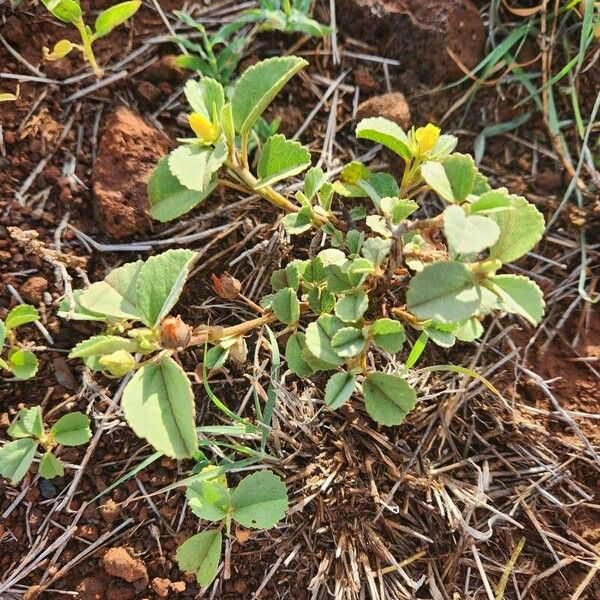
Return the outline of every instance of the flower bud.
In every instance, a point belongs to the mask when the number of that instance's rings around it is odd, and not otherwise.
[[[440,135],[440,128],[430,123],[423,127],[419,127],[415,132],[415,139],[417,143],[417,154],[422,155],[433,149]]]
[[[135,367],[135,359],[132,354],[122,349],[107,355],[101,356],[98,361],[102,367],[112,375],[116,377],[122,377]]]
[[[200,113],[191,113],[188,117],[188,121],[190,126],[196,135],[201,141],[209,143],[215,141],[219,135],[218,129],[212,124],[210,120]]]
[[[167,317],[161,322],[160,329],[160,343],[163,348],[174,349],[185,347],[189,344],[192,334],[192,328],[184,322],[179,315],[176,317]]]
[[[213,285],[213,289],[218,296],[227,300],[232,300],[236,299],[240,292],[241,288],[241,282],[227,272],[225,272],[220,278],[214,274],[211,275]]]

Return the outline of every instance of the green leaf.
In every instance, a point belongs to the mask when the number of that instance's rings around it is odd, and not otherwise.
[[[502,190],[493,190],[482,194],[470,204],[470,210],[471,214],[478,213],[484,213],[484,214],[512,209],[512,205],[508,193]]]
[[[477,171],[473,160],[471,156],[456,153],[446,158],[441,162],[428,161],[423,164],[421,168],[421,174],[428,185],[442,198],[448,202],[452,203],[462,201],[470,194],[473,188]]]
[[[488,278],[487,281],[491,284],[490,289],[498,295],[502,302],[503,308],[512,313],[521,315],[534,326],[540,323],[543,316],[545,304],[542,291],[537,284],[525,276],[504,274]]]
[[[299,270],[297,265],[286,265],[286,268],[277,270],[272,273],[270,280],[271,285],[274,291],[278,291],[284,288],[290,288],[297,292],[299,285]]]
[[[189,104],[193,111],[202,115],[211,122],[213,122],[213,117],[220,116],[225,104],[225,96],[223,86],[217,81],[209,77],[204,77],[200,80],[188,80],[184,87],[184,93]]]
[[[180,295],[191,268],[198,253],[184,249],[172,249],[158,255],[150,257],[143,265],[139,274],[136,292],[136,305],[144,323],[151,327],[155,326],[169,313],[176,303]]]
[[[370,334],[375,344],[379,347],[391,354],[398,352],[402,348],[406,338],[404,328],[399,321],[387,318],[382,318],[375,321],[370,328]]]
[[[362,352],[366,345],[366,340],[361,329],[353,327],[342,327],[336,332],[331,341],[331,344],[335,351],[340,357],[347,358],[356,356]]]
[[[409,160],[412,154],[409,148],[409,143],[408,138],[404,131],[395,123],[383,117],[364,118],[357,126],[356,131],[356,137],[359,139],[366,139],[383,145],[397,154],[405,160]]]
[[[367,294],[361,290],[347,294],[336,303],[335,309],[335,313],[338,318],[347,323],[355,322],[362,318],[369,305],[369,300]]]
[[[194,482],[191,484],[186,493],[188,504],[192,512],[201,519],[212,521],[219,521],[223,519],[227,516],[227,512],[231,506],[230,493],[228,489],[215,479],[207,479]]]
[[[58,420],[50,429],[50,433],[54,441],[59,444],[66,446],[77,446],[82,445],[88,442],[91,436],[90,423],[90,419],[84,414],[80,412],[73,412],[65,415]]]
[[[304,358],[302,354],[306,347],[305,334],[300,332],[290,335],[286,344],[285,356],[289,369],[296,375],[303,378],[311,376],[315,371],[309,363]]]
[[[330,291],[338,294],[343,293],[352,289],[353,285],[346,271],[338,265],[331,265],[326,269],[327,285]]]
[[[150,205],[150,213],[153,218],[161,222],[168,222],[190,211],[208,197],[214,190],[216,186],[216,177],[212,177],[204,191],[200,192],[186,187],[181,184],[178,178],[171,173],[167,156],[163,157],[158,162],[149,180],[147,189]]]
[[[139,274],[143,265],[143,260],[132,263],[128,263],[110,272],[103,281],[96,282],[82,292],[80,301],[83,308],[94,313],[105,315],[119,319],[139,320],[140,316],[136,304],[136,287]]]
[[[355,376],[347,372],[340,372],[331,376],[326,385],[325,390],[325,404],[333,410],[337,409],[347,402],[352,395],[356,385],[356,380]]]
[[[466,320],[475,313],[481,302],[481,290],[475,283],[473,274],[467,266],[458,262],[439,262],[428,265],[412,278],[407,295],[407,306],[411,313],[421,320],[432,320],[443,323],[454,323]]]
[[[320,257],[316,257],[308,262],[300,275],[305,282],[317,285],[325,281],[326,277],[326,271],[322,260]]]
[[[304,59],[293,56],[275,57],[258,62],[243,73],[235,85],[232,98],[232,113],[236,130],[241,134],[246,134],[251,130],[260,115],[289,80],[297,73],[308,64]]]
[[[141,0],[131,0],[114,5],[101,12],[96,19],[95,24],[95,37],[99,38],[107,35],[116,27],[124,23],[134,15],[141,5]]]
[[[33,461],[38,443],[30,438],[23,438],[6,444],[0,448],[0,476],[10,479],[14,486],[20,482],[28,471]]]
[[[257,189],[272,185],[278,181],[299,174],[310,166],[311,160],[310,152],[297,141],[287,139],[280,133],[269,138],[262,148],[259,157],[257,169],[259,180],[255,187]]]
[[[195,427],[195,414],[194,397],[189,380],[182,368],[170,357],[164,355],[158,363],[145,363],[135,374],[124,390],[121,404],[127,421],[137,436],[145,438],[157,450],[173,458],[191,458],[198,449],[197,437]]]
[[[24,324],[30,323],[39,320],[39,311],[34,307],[29,305],[23,304],[10,310],[4,322],[6,330],[9,331],[18,327]]]
[[[299,319],[300,315],[300,304],[294,289],[290,288],[283,288],[274,295],[271,308],[279,321],[289,325],[296,323]]]
[[[455,344],[456,340],[454,333],[455,327],[454,323],[449,329],[444,329],[442,324],[435,324],[426,328],[425,331],[430,339],[437,345],[444,348],[450,348]]]
[[[358,258],[349,262],[347,268],[347,275],[353,287],[360,287],[367,277],[374,272],[374,264],[369,260],[365,258]]]
[[[13,348],[9,351],[8,358],[8,363],[11,371],[16,378],[22,380],[26,380],[32,378],[37,373],[38,367],[38,360],[33,352],[26,350]]]
[[[67,320],[84,321],[106,321],[106,316],[101,314],[92,312],[87,310],[81,305],[80,298],[84,291],[83,289],[73,291],[73,297],[75,306],[72,313],[71,310],[69,299],[65,297],[61,300],[59,305],[58,316]]]
[[[359,254],[363,245],[365,241],[365,234],[357,229],[353,229],[348,231],[346,235],[346,245],[350,254],[355,256]]]
[[[318,359],[332,365],[341,365],[344,361],[336,352],[331,343],[331,341],[336,332],[344,326],[343,322],[338,318],[332,315],[327,314],[323,314],[315,321],[309,324],[306,329],[306,344],[309,351]]]
[[[363,391],[366,410],[373,419],[380,424],[388,426],[401,424],[406,416],[416,406],[416,392],[405,380],[398,376],[384,373],[370,373],[363,382]]]
[[[304,194],[309,201],[312,201],[317,193],[327,182],[327,176],[321,168],[317,167],[313,167],[307,171],[304,180]]]
[[[342,266],[348,261],[344,252],[336,248],[328,248],[323,250],[318,253],[318,257],[321,261],[324,267],[334,264]]]
[[[41,478],[50,479],[57,477],[62,477],[64,474],[64,467],[62,463],[51,451],[46,451],[39,462],[38,471]]]
[[[492,213],[488,217],[497,223],[501,232],[498,242],[490,249],[490,256],[498,259],[504,263],[511,262],[522,256],[532,249],[541,239],[544,231],[544,218],[534,205],[530,204],[524,197],[510,195],[510,199],[512,210]]]
[[[409,216],[418,209],[418,205],[414,200],[406,199],[402,199],[395,197],[383,197],[380,203],[380,208],[391,220],[394,225],[398,225]]]
[[[369,215],[366,219],[366,224],[371,230],[384,238],[391,238],[392,233],[388,225],[386,220],[383,216],[379,215]]]
[[[177,549],[176,556],[176,560],[181,570],[187,573],[194,574],[199,585],[203,587],[207,587],[212,583],[216,576],[221,554],[222,540],[222,533],[218,530],[208,530],[193,536],[187,540]]]
[[[6,327],[4,321],[0,320],[0,351],[1,353],[6,337]]]
[[[225,138],[221,137],[214,147],[189,144],[182,145],[171,152],[167,158],[170,171],[185,188],[207,195],[214,187],[214,175],[220,168],[227,157],[227,149]]]
[[[233,509],[231,513],[233,519],[244,527],[262,529],[269,529],[273,527],[284,518],[288,508],[288,502],[286,486],[280,478],[270,471],[259,471],[243,478],[231,494],[231,504]]]
[[[282,223],[286,231],[289,235],[298,235],[307,231],[312,227],[312,209],[309,207],[303,207],[297,212],[288,214],[282,219]]]
[[[466,215],[461,206],[451,205],[446,208],[443,214],[444,224],[444,231],[451,251],[456,254],[476,254],[493,245],[498,239],[500,235],[500,229],[494,221],[484,215]]]
[[[42,415],[42,410],[40,406],[35,406],[30,409],[24,408],[20,410],[16,419],[12,422],[7,431],[8,435],[13,438],[20,438],[27,437],[40,438],[44,431]]]
[[[69,358],[85,358],[93,356],[101,356],[111,354],[119,350],[125,350],[133,353],[138,350],[138,343],[134,340],[112,335],[98,335],[78,343],[69,354]]]
[[[312,287],[308,292],[307,297],[310,308],[317,314],[329,313],[334,309],[335,303],[335,297],[333,293],[327,289],[316,287]]]
[[[47,9],[57,18],[62,21],[68,23],[73,23],[82,17],[82,11],[79,5],[79,2],[75,0],[42,0],[42,2]]]
[[[461,324],[460,324],[458,328],[454,330],[454,335],[456,339],[465,342],[472,342],[479,338],[484,333],[484,329],[480,321],[476,318],[472,318]]]
[[[229,355],[229,349],[225,348],[220,345],[218,345],[213,347],[207,351],[204,360],[204,364],[208,370],[221,368],[226,362]]]

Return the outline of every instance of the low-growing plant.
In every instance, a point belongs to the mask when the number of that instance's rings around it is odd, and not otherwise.
[[[74,43],[67,39],[63,39],[57,42],[51,51],[44,47],[44,53],[46,60],[55,61],[63,59],[74,49],[79,50],[98,78],[103,77],[104,72],[98,65],[92,46],[95,41],[111,33],[113,29],[129,20],[137,11],[141,5],[141,0],[131,0],[116,4],[102,11],[97,17],[93,29],[85,23],[82,9],[79,0],[42,0],[44,5],[54,17],[65,23],[72,24],[77,30],[81,39],[81,44]]]
[[[5,444],[0,450],[0,475],[9,479],[16,485],[24,478],[34,460],[39,445],[45,450],[39,462],[38,473],[43,479],[50,479],[64,475],[64,465],[52,451],[58,446],[79,446],[87,443],[91,437],[90,420],[86,415],[80,412],[71,412],[62,417],[48,429],[44,424],[41,406],[35,406],[28,409],[23,407],[8,429],[8,435],[15,440]]]
[[[38,362],[37,358],[33,352],[21,346],[18,342],[16,336],[17,329],[23,325],[34,322],[39,320],[39,314],[36,308],[30,305],[22,304],[10,310],[5,320],[0,320],[0,369],[10,372],[16,379],[25,380],[32,378],[37,373],[38,367]],[[7,354],[3,353],[5,345],[7,348]]]
[[[285,517],[288,507],[287,491],[284,482],[270,471],[259,471],[243,478],[234,489],[228,488],[226,476],[222,475],[215,478],[196,481],[189,486],[186,494],[188,505],[193,513],[201,519],[219,524],[216,529],[208,529],[191,537],[178,547],[176,557],[177,563],[183,571],[195,575],[198,583],[204,587],[209,586],[216,576],[221,554],[223,530],[230,536],[232,522],[249,529],[270,529]]]

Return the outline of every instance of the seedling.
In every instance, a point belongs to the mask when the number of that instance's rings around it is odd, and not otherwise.
[[[55,44],[52,52],[44,47],[44,53],[46,60],[55,61],[63,59],[74,49],[79,50],[98,78],[103,77],[104,72],[98,65],[92,46],[97,39],[104,37],[113,31],[113,29],[129,20],[137,11],[141,5],[141,0],[131,0],[114,5],[103,11],[97,16],[93,30],[84,22],[83,13],[79,0],[41,0],[46,8],[60,21],[73,25],[79,33],[81,40],[81,44],[74,43],[67,39],[62,39]]]
[[[60,460],[53,452],[57,445],[68,446],[78,446],[87,443],[91,436],[90,421],[86,415],[80,412],[74,412],[64,415],[48,430],[44,425],[41,407],[36,406],[29,409],[23,408],[8,429],[8,435],[15,440],[6,444],[0,449],[0,475],[11,480],[13,485],[18,484],[28,471],[34,459],[38,446],[42,447],[44,451],[39,463],[38,472],[43,479],[50,479],[64,475],[64,466]]]
[[[190,509],[198,517],[218,524],[217,529],[210,529],[189,538],[177,550],[176,559],[181,569],[186,572],[195,575],[198,583],[203,587],[210,585],[216,576],[221,555],[223,528],[229,536],[232,522],[249,529],[270,529],[285,517],[288,507],[288,501],[286,487],[282,480],[270,471],[259,471],[243,478],[234,489],[228,488],[225,475],[215,478],[196,481],[188,487],[186,495]]]
[[[21,347],[18,343],[16,337],[16,331],[20,326],[40,320],[39,319],[39,314],[36,308],[32,306],[23,304],[16,307],[11,310],[4,321],[0,320],[0,368],[11,373],[16,379],[25,380],[32,378],[37,372],[38,366],[38,362],[37,358],[33,352]],[[2,350],[4,346],[8,347],[7,355],[6,353],[2,359]]]

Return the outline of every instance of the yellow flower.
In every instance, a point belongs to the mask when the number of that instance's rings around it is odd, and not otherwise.
[[[417,154],[422,155],[430,151],[435,145],[440,135],[440,128],[430,123],[423,127],[418,128],[415,132],[415,139],[417,143]]]
[[[189,125],[199,139],[205,142],[212,142],[216,140],[219,134],[219,132],[215,126],[203,115],[199,113],[191,113],[188,117]]]

